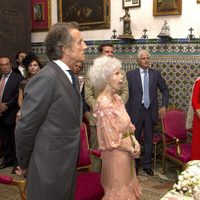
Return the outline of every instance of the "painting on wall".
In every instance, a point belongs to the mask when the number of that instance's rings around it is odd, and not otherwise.
[[[155,16],[172,15],[181,15],[182,11],[182,0],[153,0],[153,15]]]
[[[51,1],[49,0],[32,0],[32,7],[31,11],[32,15],[31,26],[32,24],[32,30],[33,32],[40,31],[46,31],[50,28],[51,24],[51,14],[50,16],[51,8]]]
[[[75,21],[79,23],[80,25],[80,29],[83,30],[107,29],[111,28],[110,27],[110,0],[75,0],[77,1],[71,0],[58,0],[58,17],[59,21],[69,22],[71,21]]]
[[[44,20],[44,3],[34,3],[33,6],[33,20],[37,21],[38,20]]]
[[[200,3],[200,0],[197,0],[197,3]]]
[[[140,7],[140,0],[122,0],[123,5],[122,3],[124,9],[127,8],[136,7]]]

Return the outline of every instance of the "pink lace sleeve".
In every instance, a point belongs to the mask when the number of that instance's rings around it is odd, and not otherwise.
[[[97,121],[97,135],[99,144],[99,148],[102,150],[111,150],[120,146],[122,139],[122,134],[120,133],[119,132],[118,124],[115,123],[115,113],[113,108],[112,105],[104,101],[100,102],[98,102],[95,110],[94,115],[96,117]]]

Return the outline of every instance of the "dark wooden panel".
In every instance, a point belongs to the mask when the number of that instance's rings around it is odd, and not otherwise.
[[[0,55],[8,55],[12,57],[13,60],[17,52],[23,50],[21,51],[29,52],[31,48],[31,1],[29,0],[0,0]]]

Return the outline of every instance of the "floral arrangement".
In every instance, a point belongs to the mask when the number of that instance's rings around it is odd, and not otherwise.
[[[200,199],[200,161],[196,161],[191,161],[187,163],[186,168],[178,177],[178,182],[173,185],[173,190],[174,190],[179,193],[189,197],[191,197],[194,199]]]

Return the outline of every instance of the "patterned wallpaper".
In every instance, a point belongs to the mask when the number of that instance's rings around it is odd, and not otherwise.
[[[173,40],[169,43],[162,43],[158,40],[151,40],[147,41],[143,40],[131,41],[118,40],[98,41],[86,41],[88,48],[86,52],[86,59],[84,63],[84,69],[82,73],[85,74],[88,68],[92,63],[94,58],[98,56],[98,52],[97,47],[101,44],[107,42],[113,44],[115,49],[115,56],[122,60],[124,70],[127,71],[137,68],[136,60],[137,52],[141,49],[146,49],[150,51],[151,57],[152,68],[160,70],[168,85],[169,86],[170,96],[169,104],[182,108],[187,112],[190,97],[191,93],[192,86],[196,78],[199,74],[200,64],[200,43],[198,39],[191,41],[187,39],[179,39],[177,40]],[[32,43],[32,49],[41,59],[44,63],[48,60],[45,54],[45,46],[41,43]]]

